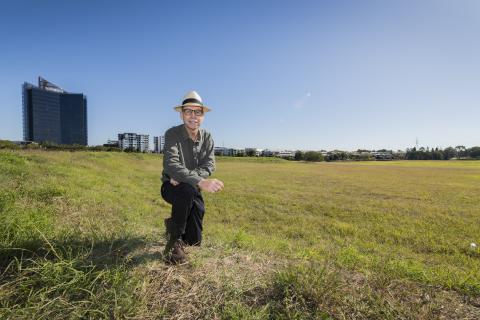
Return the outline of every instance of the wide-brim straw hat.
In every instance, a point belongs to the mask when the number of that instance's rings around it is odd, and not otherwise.
[[[211,109],[203,104],[202,98],[200,96],[196,91],[189,91],[183,98],[182,104],[173,108],[177,111],[181,112],[183,107],[191,106],[195,106],[202,107],[203,111],[207,112],[211,111]]]

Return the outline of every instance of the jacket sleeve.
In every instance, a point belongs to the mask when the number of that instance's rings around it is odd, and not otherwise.
[[[208,134],[208,135],[205,140],[206,140],[206,156],[201,159],[201,163],[199,163],[199,167],[195,169],[195,172],[201,177],[206,179],[207,178],[215,171],[215,165],[214,146],[214,142],[210,134]]]
[[[171,178],[179,182],[184,182],[196,187],[203,178],[194,170],[190,170],[186,168],[180,159],[180,153],[174,133],[171,131],[167,131],[165,135],[165,141],[164,152],[163,165],[165,173]]]

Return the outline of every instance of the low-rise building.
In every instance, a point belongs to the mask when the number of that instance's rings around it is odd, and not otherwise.
[[[119,146],[119,141],[117,140],[107,140],[107,143],[103,144],[104,147],[114,147],[118,148]]]
[[[262,156],[265,157],[271,157],[275,156],[278,152],[279,151],[268,150],[270,149],[264,149],[262,152]]]
[[[245,148],[245,154],[248,156],[255,156],[257,157],[261,156],[262,152],[262,149],[254,148]]]
[[[294,151],[286,150],[282,150],[284,151],[279,151],[276,156],[282,158],[293,158],[295,157],[295,153]]]
[[[393,159],[393,155],[391,151],[375,151],[371,152],[372,156],[377,160],[391,160]]]
[[[233,154],[233,150],[232,148],[218,147],[214,147],[214,154],[217,156],[232,156]]]

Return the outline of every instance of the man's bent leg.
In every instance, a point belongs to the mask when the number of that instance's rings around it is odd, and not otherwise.
[[[182,236],[185,232],[187,221],[191,211],[195,206],[195,198],[201,196],[198,190],[183,182],[176,186],[171,185],[169,182],[165,182],[162,186],[162,197],[168,202],[172,204],[172,217],[166,221],[168,237],[164,253],[166,260],[175,263],[181,263],[185,261],[186,257],[183,248]]]
[[[162,196],[168,203],[172,204],[172,223],[171,221],[172,231],[175,235],[181,235],[185,233],[185,229],[188,217],[194,205],[194,199],[201,195],[198,190],[186,183],[181,183],[176,186],[171,185],[169,182],[165,182],[162,186]]]
[[[202,240],[202,234],[203,226],[202,226],[205,209],[203,199],[200,193],[194,198],[194,204],[187,219],[187,222],[185,232],[182,238],[186,244],[191,245],[200,245]]]

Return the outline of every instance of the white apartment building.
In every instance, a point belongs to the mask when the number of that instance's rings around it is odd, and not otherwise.
[[[119,146],[122,150],[126,150],[126,149],[143,152],[148,152],[149,150],[149,135],[140,134],[132,133],[120,133],[122,134],[118,134],[118,142]]]
[[[163,136],[155,136],[153,137],[154,141],[154,153],[163,153],[163,151],[165,143],[165,137]]]

